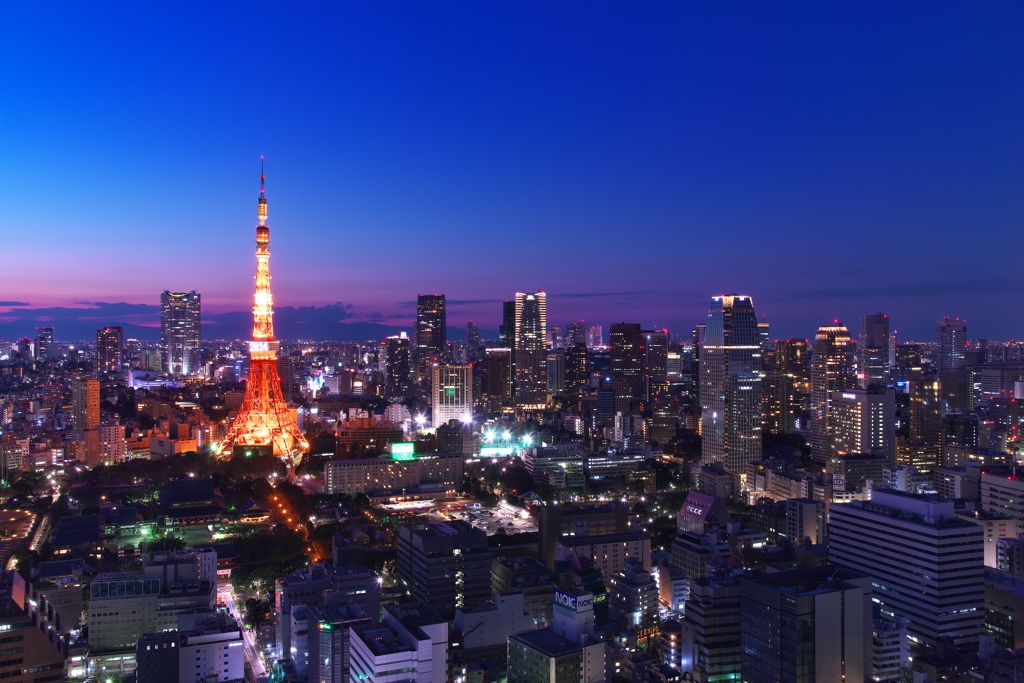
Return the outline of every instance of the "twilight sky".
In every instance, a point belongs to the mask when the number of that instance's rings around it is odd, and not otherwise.
[[[450,324],[497,328],[501,300],[540,287],[549,293],[549,323],[629,321],[685,333],[706,315],[711,294],[734,291],[751,295],[776,337],[807,336],[825,319],[840,318],[855,330],[861,313],[889,312],[902,338],[934,339],[934,320],[943,315],[966,317],[970,337],[1023,338],[1021,255],[1024,202],[1024,4],[1009,1],[975,2],[362,2],[12,3],[0,24],[0,324],[0,339],[52,318],[61,340],[61,322],[153,324],[160,291],[198,289],[212,322],[250,307],[259,156],[266,154],[275,297],[296,321],[332,320],[408,325],[416,293],[447,293]]]

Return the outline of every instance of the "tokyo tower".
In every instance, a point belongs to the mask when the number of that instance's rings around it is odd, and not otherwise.
[[[277,355],[279,343],[275,338],[273,326],[273,301],[270,283],[269,264],[270,228],[266,225],[267,213],[263,168],[261,159],[260,192],[258,203],[259,224],[256,228],[256,284],[253,310],[254,326],[249,346],[250,362],[246,392],[238,414],[216,452],[217,457],[228,458],[234,453],[255,454],[272,454],[287,457],[308,451],[309,446],[283,396],[277,366]]]

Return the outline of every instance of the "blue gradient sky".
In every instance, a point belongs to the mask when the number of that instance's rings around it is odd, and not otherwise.
[[[417,292],[444,292],[452,301],[449,323],[497,327],[501,300],[540,286],[548,291],[550,324],[581,318],[606,325],[621,320],[685,331],[706,315],[709,296],[729,290],[750,294],[778,337],[810,335],[821,321],[838,317],[854,328],[861,313],[887,311],[904,337],[930,338],[939,315],[965,317],[972,337],[1022,338],[1020,261],[1024,188],[1024,6],[1019,2],[750,2],[473,2],[11,4],[0,27],[0,103],[0,317],[23,317],[3,301],[59,308],[92,301],[156,304],[160,291],[198,289],[212,315],[250,306],[259,155],[266,155],[276,298],[283,306],[351,305],[349,320],[408,324]]]

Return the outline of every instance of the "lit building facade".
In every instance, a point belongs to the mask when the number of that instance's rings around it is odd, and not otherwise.
[[[541,409],[547,404],[546,367],[547,356],[546,349],[547,312],[546,293],[542,291],[534,293],[517,293],[515,300],[515,320],[514,349],[516,406],[521,409]]]
[[[96,357],[97,362],[96,367],[99,372],[117,372],[122,369],[124,357],[123,352],[123,328],[118,326],[101,328],[97,332]]]
[[[435,429],[453,419],[463,421],[471,421],[473,413],[473,381],[471,365],[444,365],[436,364],[431,367],[431,395],[432,425]]]
[[[848,329],[838,321],[831,325],[824,325],[818,329],[814,343],[811,361],[811,394],[810,439],[813,460],[823,463],[828,460],[832,453],[829,423],[832,396],[834,392],[846,391],[857,387],[855,371],[853,342]]]
[[[732,294],[713,297],[700,352],[700,382],[702,453],[705,464],[722,464],[727,472],[745,476],[747,463],[759,461],[762,455],[761,433],[762,427],[761,396],[761,348],[755,311],[751,297]]]
[[[161,341],[162,367],[165,372],[174,375],[189,375],[197,373],[199,369],[199,351],[201,335],[201,298],[199,292],[176,293],[165,290],[161,295]]]
[[[939,321],[937,333],[938,353],[936,360],[937,369],[944,370],[963,368],[966,363],[967,340],[966,321],[956,318],[945,317]]]
[[[933,496],[918,495],[890,490],[874,489],[871,501],[831,505],[829,516],[829,547],[831,563],[872,577],[874,597],[881,606],[885,617],[901,616],[907,618],[911,635],[919,643],[935,647],[946,636],[958,644],[976,643],[984,622],[984,531],[982,526],[956,518],[953,502]]]
[[[445,295],[426,295],[420,294],[417,299],[416,338],[416,357],[417,379],[422,382],[428,380],[430,376],[430,369],[433,364],[445,362],[446,338],[446,304]]]

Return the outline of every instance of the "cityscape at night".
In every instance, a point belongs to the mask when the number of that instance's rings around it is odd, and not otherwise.
[[[1024,4],[1002,0],[986,3],[579,3],[255,3],[9,6],[0,25],[0,185],[4,201],[0,281],[0,677],[6,683],[776,683],[1009,683],[1024,679],[1024,335],[1019,258],[1024,181]]]

